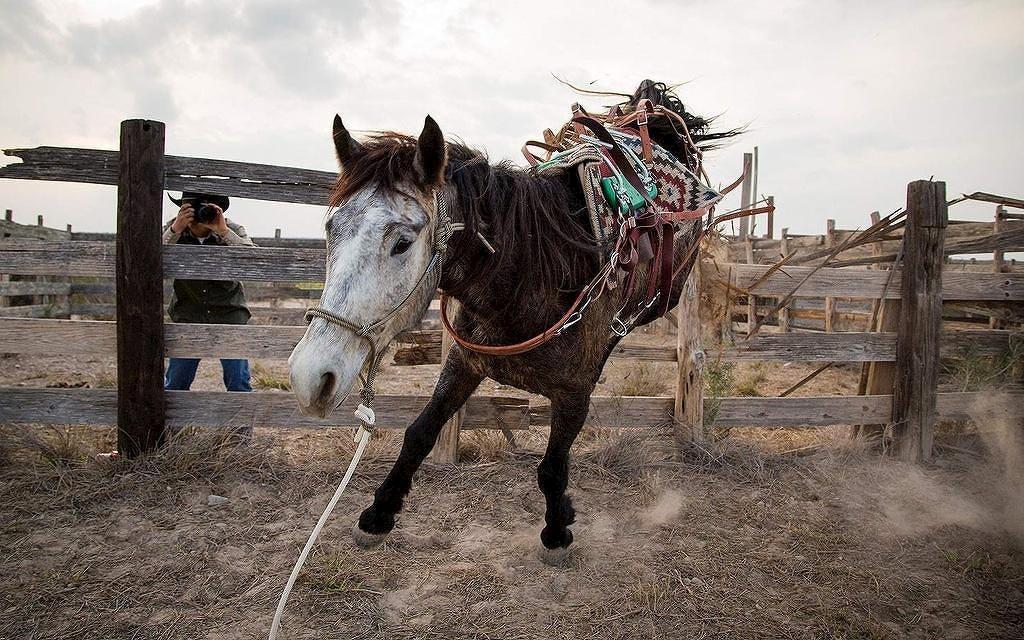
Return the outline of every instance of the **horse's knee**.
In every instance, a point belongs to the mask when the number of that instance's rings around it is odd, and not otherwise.
[[[539,465],[537,474],[538,485],[541,490],[546,496],[555,493],[564,492],[567,486],[567,469],[560,465],[556,465],[545,460]]]

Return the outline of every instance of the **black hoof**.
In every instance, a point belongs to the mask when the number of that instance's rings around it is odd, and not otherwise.
[[[541,533],[541,541],[544,547],[551,549],[556,549],[569,547],[573,542],[574,538],[571,530],[565,527],[556,528],[549,525],[544,528]]]
[[[394,514],[380,513],[372,506],[362,512],[358,521],[358,528],[367,534],[376,535],[385,535],[391,532],[395,524],[395,518]]]

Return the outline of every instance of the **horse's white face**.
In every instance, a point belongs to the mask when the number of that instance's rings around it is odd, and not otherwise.
[[[432,258],[436,210],[430,189],[412,181],[386,193],[372,183],[358,191],[332,213],[326,223],[327,253],[326,279],[319,307],[362,327],[374,323],[402,303],[398,313],[371,336],[383,348],[401,331],[415,327],[425,313],[433,296],[435,283],[428,278],[413,292]],[[326,417],[347,398],[370,351],[369,343],[351,330],[315,316],[289,358],[291,384],[301,411],[309,416]],[[353,160],[339,145],[339,118],[334,125],[341,163]],[[359,153],[357,147],[345,151]],[[412,298],[402,304],[412,291]],[[441,147],[443,171],[443,137]]]

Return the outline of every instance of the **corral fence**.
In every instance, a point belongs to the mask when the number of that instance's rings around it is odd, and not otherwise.
[[[1006,253],[1024,250],[1024,213],[1010,213],[1006,204],[994,205],[994,222],[949,220],[944,240],[944,273],[1012,273],[1021,271],[1024,266],[1015,257],[1005,258]],[[790,234],[784,227],[779,238],[749,236],[745,239],[732,239],[726,245],[722,256],[725,262],[770,265],[789,255],[789,265],[820,265],[832,248],[861,233],[861,229],[837,229],[833,219],[827,219],[825,234],[809,235]],[[787,304],[767,324],[781,331],[846,331],[869,330],[880,301],[832,296],[818,297],[802,296]],[[943,306],[943,319],[947,321],[984,325],[997,328],[1024,321],[1019,309],[983,301],[958,300],[949,302]],[[895,261],[903,238],[903,229],[899,228],[878,241],[843,251],[829,266],[839,267],[850,266],[885,270]],[[777,301],[758,297],[733,307],[731,320],[750,328],[750,317],[761,317]],[[968,197],[991,202],[1008,202],[1017,207],[1024,206],[1024,202],[984,193],[974,193]],[[864,228],[879,222],[880,216],[877,211],[870,214],[870,222]],[[980,258],[976,254],[990,254],[992,259]]]
[[[164,155],[164,124],[130,119],[122,123],[119,152],[45,147],[5,151],[23,160],[0,169],[0,177],[117,185],[117,232],[113,242],[103,238],[9,238],[0,240],[0,273],[16,276],[115,279],[115,321],[0,317],[0,353],[86,355],[117,353],[117,389],[0,388],[0,424],[118,425],[118,449],[130,456],[154,447],[167,427],[194,425],[230,428],[356,426],[350,406],[340,408],[329,421],[300,416],[290,394],[163,391],[164,357],[286,358],[305,330],[303,326],[172,324],[164,319],[164,280],[176,277],[304,284],[322,282],[326,250],[309,246],[222,247],[214,252],[199,246],[161,244],[163,190],[210,190],[229,196],[289,203],[324,204],[335,179],[334,173],[265,165]],[[612,358],[677,363],[675,394],[667,397],[594,396],[589,419],[590,425],[650,429],[674,424],[680,440],[702,439],[711,427],[747,426],[762,427],[890,424],[899,449],[907,459],[928,459],[937,420],[969,420],[976,406],[998,407],[1004,413],[1020,407],[1024,394],[1017,388],[995,403],[990,394],[938,392],[939,357],[1006,354],[1015,335],[1007,330],[941,331],[943,303],[968,302],[1019,309],[1024,297],[1024,274],[942,272],[944,239],[948,220],[943,182],[918,181],[910,184],[902,268],[894,273],[864,269],[796,266],[780,270],[757,264],[723,264],[733,286],[768,298],[787,296],[801,279],[800,296],[883,300],[888,321],[880,332],[768,333],[729,345],[713,357],[728,361],[843,362],[875,363],[879,372],[866,396],[704,398],[703,373],[707,357],[702,347],[699,317],[700,270],[693,272],[677,311],[676,347],[645,346],[626,339]],[[549,424],[550,406],[543,400],[475,395],[445,430],[436,452],[438,460],[454,462],[460,429],[521,429]],[[430,364],[440,362],[448,342],[439,330],[420,330],[401,334],[395,364]],[[377,422],[383,428],[405,428],[426,402],[426,397],[409,395],[377,396]]]

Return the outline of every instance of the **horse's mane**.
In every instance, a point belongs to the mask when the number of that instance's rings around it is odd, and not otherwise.
[[[675,87],[662,82],[647,79],[642,81],[632,94],[591,90],[570,86],[579,93],[594,95],[620,96],[627,99],[614,105],[624,113],[632,112],[642,99],[648,99],[655,105],[670,110],[683,118],[694,142],[702,151],[712,150],[719,147],[718,141],[736,136],[743,132],[743,128],[716,131],[711,129],[715,117],[703,117],[688,111],[682,101],[675,92]],[[681,159],[688,156],[685,133],[676,121],[670,118],[652,118],[649,122],[649,130],[652,138],[655,142]]]

